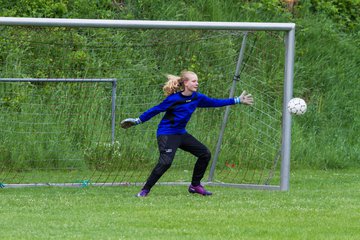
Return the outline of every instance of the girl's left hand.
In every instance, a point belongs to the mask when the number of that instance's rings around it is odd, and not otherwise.
[[[244,90],[240,96],[240,100],[241,104],[250,105],[254,104],[253,103],[253,98],[251,94],[249,94],[245,91]]]

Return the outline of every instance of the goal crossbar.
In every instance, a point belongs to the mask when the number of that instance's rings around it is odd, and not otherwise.
[[[79,78],[81,79],[75,78],[0,78],[0,82],[109,82],[116,83],[117,79],[110,79],[106,78],[102,79],[93,79]]]
[[[214,30],[239,30],[264,31],[268,30],[279,31],[290,31],[295,29],[295,23],[265,23],[243,22],[219,22],[185,21],[164,21],[142,20],[106,20],[84,19],[71,19],[49,18],[28,18],[6,17],[0,17],[0,25],[17,26],[26,26],[65,27],[85,27],[108,28],[130,28],[132,29],[137,28],[144,29],[142,28],[151,29],[191,29]]]

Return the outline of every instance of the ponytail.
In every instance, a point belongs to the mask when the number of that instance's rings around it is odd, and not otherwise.
[[[183,82],[181,79],[181,77],[173,75],[167,75],[167,77],[168,81],[165,84],[163,88],[163,90],[165,95],[168,96],[175,93],[183,90]]]
[[[167,78],[168,80],[165,84],[163,88],[163,89],[165,96],[168,96],[177,92],[185,90],[184,89],[184,81],[187,80],[188,80],[188,75],[191,74],[195,74],[194,72],[183,70],[185,71],[182,71],[180,76],[170,75],[171,74],[167,75]]]

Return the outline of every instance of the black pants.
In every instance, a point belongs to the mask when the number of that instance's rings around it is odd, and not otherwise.
[[[152,171],[146,183],[143,188],[144,189],[150,190],[161,177],[170,167],[173,161],[176,152],[178,148],[183,150],[189,152],[198,158],[195,164],[193,172],[192,181],[192,185],[196,186],[200,184],[200,182],[203,177],[211,158],[211,154],[208,148],[191,135],[187,133],[182,135],[162,135],[157,138],[160,155],[159,160],[157,164]]]

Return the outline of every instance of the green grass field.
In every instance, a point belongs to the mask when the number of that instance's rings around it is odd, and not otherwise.
[[[149,197],[140,199],[133,196],[140,189],[137,187],[108,187],[62,188],[52,187],[9,189],[0,189],[0,214],[1,222],[0,239],[168,239],[316,239],[360,239],[359,223],[360,219],[360,183],[359,178],[360,170],[322,171],[302,170],[291,173],[291,190],[287,192],[238,189],[231,188],[209,187],[214,193],[210,198],[188,194],[184,186],[156,186]]]

